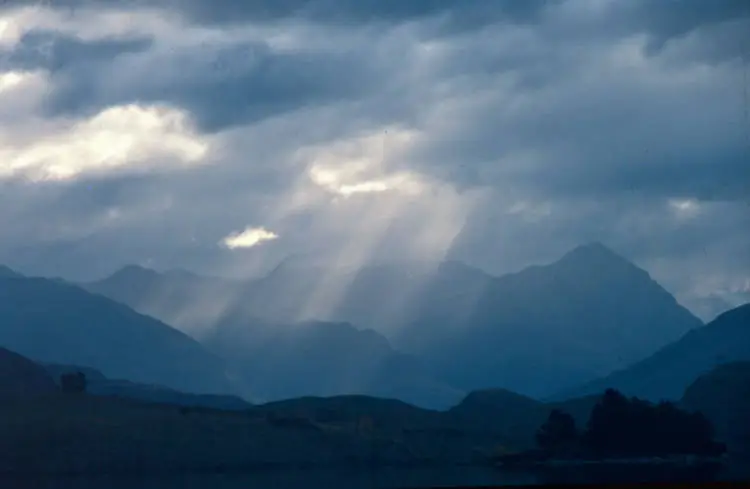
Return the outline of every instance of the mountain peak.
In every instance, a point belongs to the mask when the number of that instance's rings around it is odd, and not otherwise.
[[[565,256],[583,256],[588,257],[595,256],[620,259],[621,260],[625,259],[619,255],[610,248],[598,241],[594,241],[580,245],[568,252]]]
[[[637,268],[633,263],[621,255],[599,242],[591,242],[577,247],[565,254],[556,264],[570,265],[590,268],[593,267],[611,267],[615,266],[620,267]]]

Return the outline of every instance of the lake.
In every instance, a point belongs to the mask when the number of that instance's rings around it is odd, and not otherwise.
[[[345,487],[349,489],[381,489],[420,487],[475,485],[531,485],[537,482],[536,476],[530,474],[506,473],[488,468],[459,467],[447,469],[379,469],[375,471],[314,469],[304,470],[270,470],[247,474],[190,474],[183,476],[160,476],[138,477],[116,476],[30,478],[7,480],[14,488],[45,489],[242,489],[253,488],[296,489],[327,489],[335,487]]]

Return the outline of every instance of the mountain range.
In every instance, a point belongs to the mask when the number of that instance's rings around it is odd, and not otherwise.
[[[239,404],[224,397],[210,398],[206,395],[239,395],[252,401],[268,401],[308,394],[319,395],[365,394],[404,399],[422,405],[448,407],[458,402],[464,393],[437,380],[424,370],[417,359],[394,351],[386,339],[374,331],[362,331],[349,324],[320,322],[289,325],[271,325],[244,317],[237,322],[231,314],[224,314],[202,338],[202,343],[159,320],[134,311],[125,305],[61,280],[26,277],[4,267],[0,279],[0,344],[41,363],[79,366],[92,375],[92,393],[107,393],[156,401],[167,400],[181,404]],[[145,278],[154,274],[130,267],[116,277],[133,286],[124,290],[149,290],[131,281],[134,275]],[[176,285],[174,290],[190,290],[190,276],[167,274],[167,283]],[[200,398],[186,397],[189,393],[204,395]],[[181,285],[181,277],[189,282]]]
[[[82,284],[86,289],[124,303],[144,314],[150,314],[191,334],[223,357],[226,353],[228,330],[243,337],[242,343],[247,349],[259,329],[285,330],[264,343],[263,355],[274,356],[288,368],[300,358],[323,357],[331,341],[340,341],[353,351],[360,351],[362,341],[373,343],[365,348],[372,353],[387,343],[396,354],[387,363],[419,365],[419,375],[440,392],[503,388],[534,397],[549,396],[607,374],[645,358],[703,323],[682,306],[644,271],[599,242],[575,248],[553,264],[532,267],[499,278],[459,262],[372,265],[358,270],[334,270],[292,262],[283,263],[263,278],[242,282],[152,270],[129,266],[98,282]],[[299,391],[280,384],[269,388],[286,394],[315,395],[330,391],[329,387]],[[306,343],[305,351],[320,350],[305,357],[287,346],[294,335],[301,335],[296,341]],[[354,363],[349,369],[330,368],[338,377],[358,368]],[[376,334],[357,335],[353,330],[373,330]],[[243,361],[247,369],[257,369],[257,363]],[[316,382],[304,376],[296,383]],[[342,378],[317,382],[345,382]],[[293,326],[315,324],[312,329]],[[270,392],[267,385],[255,389]],[[255,333],[240,333],[244,327]],[[296,367],[302,374],[309,369]]]
[[[640,397],[678,399],[691,380],[725,360],[743,360],[747,337],[741,308],[721,316],[706,327],[643,270],[599,243],[576,247],[555,262],[496,277],[459,262],[386,264],[368,266],[358,270],[328,270],[295,262],[283,263],[261,279],[243,281],[201,276],[183,270],[159,272],[131,265],[100,281],[78,285],[61,280],[25,277],[7,268],[0,268],[0,344],[42,363],[92,367],[108,378],[199,394],[238,395],[253,402],[268,402],[303,396],[367,395],[399,399],[421,406],[444,410],[458,403],[469,391],[503,389],[533,398],[563,399],[598,394],[609,386]]]

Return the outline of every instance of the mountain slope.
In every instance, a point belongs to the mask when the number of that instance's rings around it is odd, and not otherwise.
[[[258,320],[248,321],[243,317],[233,321],[228,319],[219,324],[210,336],[204,339],[205,345],[226,360],[241,377],[253,399],[271,401],[303,396],[326,396],[357,394],[400,399],[419,405],[431,407],[447,407],[458,401],[464,393],[448,387],[432,377],[416,359],[394,351],[385,337],[371,330],[361,331],[346,323],[310,322],[294,324],[269,324]]]
[[[653,355],[629,367],[565,393],[561,397],[573,397],[593,393],[599,393],[610,387],[615,388],[628,395],[654,400],[663,398],[676,400],[682,396],[686,389],[696,378],[723,363],[737,361],[750,361],[750,303],[722,314],[708,325],[689,332],[677,341],[661,349]]]
[[[33,361],[7,349],[0,347],[0,400],[28,398],[47,395],[58,391],[57,385],[44,369]]]
[[[733,362],[721,365],[696,379],[686,390],[681,402],[686,408],[704,413],[712,422],[720,439],[728,443],[729,449],[750,456],[750,362]]]
[[[607,373],[643,358],[702,323],[682,306],[644,271],[599,243],[578,247],[553,264],[528,268],[518,273],[495,279],[487,286],[471,311],[454,314],[462,321],[446,320],[446,314],[436,315],[427,310],[422,318],[403,329],[400,337],[394,341],[395,346],[420,357],[440,375],[459,387],[469,390],[500,387],[535,397],[542,397]]]
[[[201,276],[184,271],[176,270],[161,273],[135,265],[129,265],[102,280],[80,285],[87,290],[99,294],[126,305],[141,313],[158,319],[196,337],[205,334],[207,327],[213,324],[229,305],[241,296],[243,290],[241,284],[227,280]]]
[[[89,293],[78,287],[40,278],[0,277],[0,343],[36,361],[48,363],[72,364],[94,367],[110,377],[125,378],[138,382],[158,384],[189,392],[208,393],[231,393],[231,387],[222,361],[186,335],[154,319],[137,313],[125,306],[103,297]]]

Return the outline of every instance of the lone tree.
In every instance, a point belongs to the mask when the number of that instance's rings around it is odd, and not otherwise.
[[[536,434],[536,440],[537,444],[541,449],[555,453],[568,452],[576,447],[579,439],[579,435],[576,427],[574,418],[569,414],[557,409],[551,411],[547,420],[539,429]]]
[[[86,376],[81,372],[76,372],[74,373],[70,373],[62,374],[60,378],[60,382],[63,393],[70,393],[77,394],[86,392],[87,382]]]

